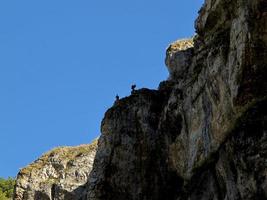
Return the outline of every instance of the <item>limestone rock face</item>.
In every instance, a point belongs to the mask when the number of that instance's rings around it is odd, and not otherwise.
[[[263,98],[267,95],[267,29],[266,1],[257,0],[255,1],[247,1],[207,0],[200,12],[200,15],[196,22],[196,29],[198,34],[194,40],[194,46],[191,66],[187,67],[187,73],[183,73],[183,80],[174,79],[177,83],[170,97],[169,102],[166,108],[166,114],[171,115],[177,112],[183,116],[181,132],[174,143],[170,145],[170,152],[169,156],[172,160],[171,164],[177,171],[179,175],[187,179],[190,178],[194,169],[202,165],[222,144],[229,135],[236,124],[236,122],[252,104]],[[181,91],[183,97],[178,101],[180,94],[175,91],[177,90]]]
[[[201,10],[195,24],[197,34],[193,39],[179,40],[170,45],[166,53],[166,64],[170,74],[169,80],[161,82],[157,91],[146,89],[134,90],[130,96],[116,101],[113,107],[107,111],[101,125],[101,135],[98,141],[98,149],[95,144],[87,153],[79,153],[79,148],[73,151],[71,158],[65,156],[65,149],[48,153],[31,165],[20,172],[17,181],[15,199],[56,199],[121,200],[267,200],[267,194],[267,10],[267,0],[206,0]]]
[[[267,199],[267,131],[266,127],[267,89],[267,0],[244,1],[236,0],[207,0],[200,11],[195,25],[197,34],[193,40],[182,40],[171,44],[166,53],[166,64],[170,73],[169,79],[161,83],[158,90],[142,89],[134,92],[131,96],[118,101],[106,114],[102,124],[102,132],[92,172],[89,178],[87,200],[161,200],[165,199],[172,200],[192,200],[207,199],[212,200]]]
[[[89,145],[83,145],[76,147],[59,147],[45,154],[40,158],[19,172],[16,183],[14,198],[16,200],[61,200],[65,199],[74,200],[79,200],[86,196],[86,185],[93,163],[97,146],[97,141],[95,141]]]

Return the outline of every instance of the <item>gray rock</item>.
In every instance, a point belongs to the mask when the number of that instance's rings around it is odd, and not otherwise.
[[[97,141],[95,141],[89,145],[83,145],[76,147],[59,147],[47,153],[30,165],[20,170],[16,182],[14,198],[16,200],[67,200],[65,199],[74,200],[82,199],[86,194],[86,185],[93,163],[97,146]]]
[[[267,4],[265,0],[246,1],[232,0],[207,0],[201,10],[195,25],[198,33],[193,40],[184,40],[173,43],[167,50],[165,62],[170,73],[169,81],[161,82],[158,91],[148,90],[138,90],[135,94],[120,101],[107,112],[102,123],[102,133],[92,172],[89,178],[88,200],[125,200],[140,200],[221,199],[226,200],[249,199],[267,199],[266,177],[267,173],[266,124],[266,111],[267,81]]]
[[[160,148],[161,144],[159,139],[160,135],[157,131],[161,113],[166,100],[160,91],[142,89],[137,91],[129,97],[120,100],[115,106],[108,110],[102,123],[102,135],[99,140],[99,146],[96,157],[93,170],[90,176],[89,185],[88,199],[107,199],[111,200],[134,199],[154,199],[166,197],[170,194],[172,194],[171,189],[167,184],[172,179],[171,174],[166,172],[166,161]]]
[[[91,166],[94,157],[95,149],[87,155],[81,157],[87,161],[82,161],[75,155],[71,162],[59,152],[45,156],[20,172],[17,182],[15,199],[72,199],[105,200],[253,200],[267,200],[267,63],[267,0],[242,1],[238,0],[207,0],[200,11],[195,25],[197,34],[193,39],[176,41],[167,49],[165,62],[170,73],[169,80],[160,83],[158,90],[143,89],[132,92],[131,96],[117,100],[113,107],[107,111],[101,125],[101,136],[99,140],[92,171]],[[65,174],[66,163],[69,163],[71,171]]]
[[[193,39],[184,39],[182,40],[178,40],[171,44],[167,49],[165,62],[167,67],[170,74],[170,75],[169,79],[173,80],[178,79],[182,79],[187,72],[188,69],[191,64],[193,55]]]

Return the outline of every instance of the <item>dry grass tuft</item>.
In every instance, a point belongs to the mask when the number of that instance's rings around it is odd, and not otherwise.
[[[189,38],[191,39],[184,39],[178,40],[174,42],[169,46],[167,51],[173,51],[171,52],[176,51],[174,52],[178,51],[182,51],[185,50],[189,48],[191,48],[195,45],[194,44],[193,38]]]
[[[61,160],[70,161],[76,158],[85,154],[87,154],[95,150],[96,150],[98,140],[96,139],[90,144],[85,144],[73,147],[68,146],[64,146],[55,148],[48,152],[44,154],[38,159],[26,167],[20,170],[20,174],[23,175],[30,175],[30,173],[34,170],[39,170],[43,168],[49,161],[52,158],[57,157],[57,160]]]

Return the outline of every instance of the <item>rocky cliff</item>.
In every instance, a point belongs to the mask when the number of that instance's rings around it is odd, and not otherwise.
[[[206,0],[195,25],[197,34],[193,39],[177,41],[169,46],[166,55],[166,62],[170,75],[168,80],[161,83],[158,90],[143,89],[136,91],[130,96],[121,100],[108,110],[102,123],[102,131],[93,169],[89,179],[88,200],[169,200],[188,199],[192,200],[261,199],[267,199],[267,108],[267,0]]]
[[[166,53],[166,64],[170,74],[169,79],[160,83],[158,90],[141,89],[133,91],[131,95],[115,102],[114,106],[107,111],[101,125],[101,136],[98,141],[98,146],[92,170],[88,179],[86,192],[88,200],[229,200],[262,200],[267,199],[267,28],[267,0],[206,0],[201,10],[195,24],[197,34],[193,39],[179,40],[170,45]],[[48,196],[48,200],[61,198]],[[82,192],[74,194],[79,196]]]
[[[30,165],[20,170],[16,183],[14,200],[49,200],[53,199],[62,200],[64,199],[75,200],[81,199],[85,195],[86,189],[86,185],[93,163],[97,146],[97,141],[95,141],[89,145],[83,145],[76,147],[59,147],[47,153]]]

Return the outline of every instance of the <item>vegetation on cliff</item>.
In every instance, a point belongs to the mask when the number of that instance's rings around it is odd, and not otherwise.
[[[11,199],[13,195],[13,191],[15,183],[15,180],[13,178],[3,179],[5,178],[0,178],[0,200],[7,200]]]
[[[76,147],[66,146],[59,147],[55,148],[41,156],[39,159],[32,163],[28,166],[20,170],[20,173],[26,175],[30,175],[30,174],[32,171],[33,170],[43,169],[46,164],[51,160],[51,157],[55,156],[59,158],[61,160],[66,160],[69,162],[70,162],[76,159],[75,158],[92,151],[95,149],[96,149],[97,144],[97,140],[95,140],[89,145],[80,145]]]

